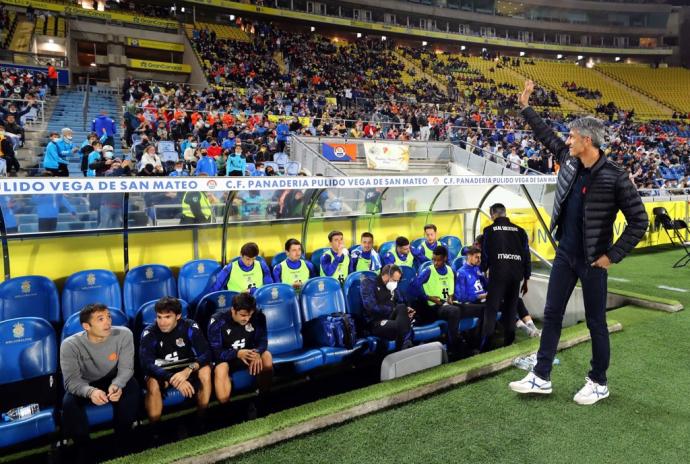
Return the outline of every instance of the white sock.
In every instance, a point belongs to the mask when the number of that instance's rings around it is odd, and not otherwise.
[[[522,320],[518,320],[516,323],[516,328],[523,330],[525,333],[529,335],[531,331],[531,330]]]

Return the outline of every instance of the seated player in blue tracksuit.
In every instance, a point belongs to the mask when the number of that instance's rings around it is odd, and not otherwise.
[[[195,321],[182,318],[182,307],[178,298],[162,297],[155,305],[156,319],[152,324],[148,325],[142,333],[139,351],[140,364],[146,380],[145,406],[150,423],[155,426],[160,420],[163,407],[163,393],[168,386],[175,387],[186,399],[196,395],[199,424],[203,424],[203,417],[208,406],[212,390],[211,377],[211,352],[207,342]]]
[[[456,277],[455,294],[454,296],[456,301],[460,302],[465,310],[464,315],[470,309],[476,309],[478,314],[483,315],[484,309],[484,302],[487,295],[488,281],[480,267],[481,259],[481,249],[473,246],[466,251],[467,261],[457,272]],[[535,325],[521,298],[519,297],[516,327],[524,331],[528,336],[533,337],[540,336],[541,332]]]
[[[283,283],[292,286],[295,290],[299,290],[306,282],[310,278],[314,275],[314,269],[313,264],[302,257],[302,248],[301,244],[298,240],[291,238],[285,243],[285,249],[287,256],[285,260],[275,265],[273,269],[273,281],[276,283]]]
[[[416,248],[413,252],[418,264],[432,260],[433,252],[439,244],[437,240],[437,227],[433,224],[428,224],[424,226],[424,240],[419,247]]]
[[[247,293],[241,293],[233,297],[231,309],[214,314],[208,324],[208,337],[215,364],[214,375],[215,394],[221,405],[229,402],[231,391],[231,374],[237,370],[248,369],[249,374],[257,377],[260,396],[265,396],[271,386],[273,374],[272,354],[267,350],[268,341],[265,315],[257,310],[255,298]]]
[[[342,285],[349,274],[350,270],[350,258],[348,250],[344,244],[344,237],[342,232],[336,230],[329,232],[328,237],[330,248],[323,253],[320,260],[320,276],[332,277],[338,280]]]
[[[403,236],[398,236],[395,241],[395,249],[388,252],[383,255],[382,260],[382,265],[390,264],[394,264],[398,266],[405,266],[414,268],[415,260],[418,256],[422,257],[420,249],[411,248],[409,240]]]
[[[382,266],[380,258],[377,252],[373,248],[374,236],[369,232],[363,232],[361,235],[361,244],[352,251],[350,255],[350,273],[361,271],[378,271]]]
[[[466,304],[474,304],[481,303],[486,299],[487,293],[486,289],[488,285],[488,281],[480,267],[481,254],[481,250],[477,248],[472,247],[467,250],[467,260],[463,266],[457,271],[456,277],[454,297],[456,301]]]
[[[252,242],[248,242],[242,246],[240,253],[240,257],[233,260],[220,271],[216,281],[212,286],[210,290],[211,292],[225,289],[236,292],[248,292],[252,295],[259,288],[265,285],[273,283],[270,271],[264,260],[258,260],[259,252],[259,248],[257,244]]]

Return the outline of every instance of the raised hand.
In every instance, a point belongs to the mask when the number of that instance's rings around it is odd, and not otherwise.
[[[531,95],[534,91],[535,83],[531,80],[526,80],[524,89],[518,100],[521,107],[522,108],[529,106],[529,99]]]

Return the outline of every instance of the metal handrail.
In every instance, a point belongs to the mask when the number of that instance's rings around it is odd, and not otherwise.
[[[87,74],[86,79],[86,86],[82,109],[83,113],[83,130],[86,131],[87,129],[87,124],[89,105],[90,92],[91,88],[90,83],[90,74]]]

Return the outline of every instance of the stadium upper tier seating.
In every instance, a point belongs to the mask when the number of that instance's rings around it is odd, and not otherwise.
[[[654,68],[644,65],[614,64],[602,64],[597,66],[603,73],[614,78],[639,91],[659,101],[677,111],[686,114],[690,111],[690,70],[676,67],[666,68]]]
[[[564,62],[540,60],[535,60],[533,65],[524,64],[514,69],[547,87],[557,92],[564,98],[572,100],[580,106],[590,111],[594,111],[598,103],[604,103],[613,102],[618,108],[626,110],[634,109],[636,114],[647,119],[667,119],[672,116],[672,112],[627,87],[603,75],[594,69],[589,69],[584,66]],[[574,82],[577,86],[601,91],[602,97],[600,101],[579,97],[563,88],[563,82]]]

